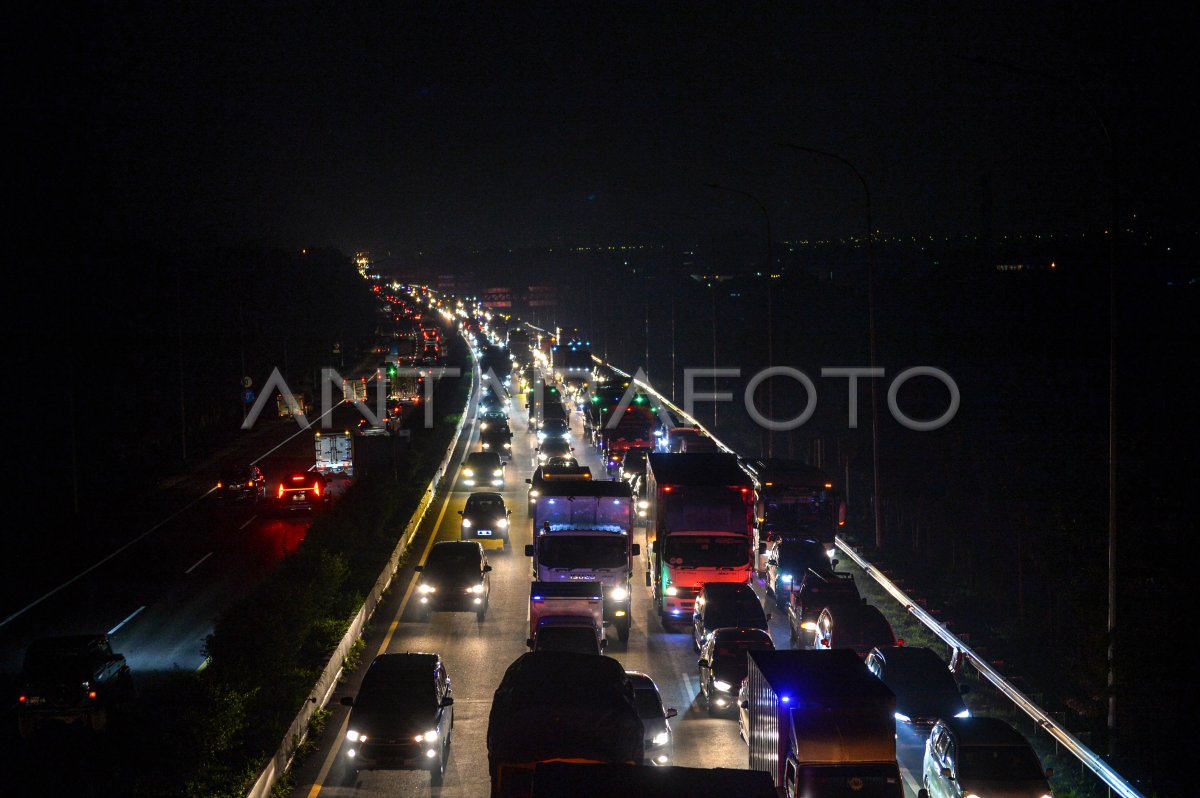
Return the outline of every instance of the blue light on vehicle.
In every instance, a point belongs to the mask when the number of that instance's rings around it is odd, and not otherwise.
[[[542,601],[543,597],[539,595],[533,595],[535,596],[531,596],[531,600],[538,601]]]
[[[790,574],[783,574],[781,577],[781,581],[785,583],[791,583],[793,580],[793,576]]]
[[[780,697],[781,702],[785,704],[790,703],[790,696],[786,695],[784,695]]]

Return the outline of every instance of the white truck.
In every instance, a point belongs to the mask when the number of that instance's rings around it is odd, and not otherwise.
[[[528,619],[529,623],[529,637],[526,642],[531,651],[571,651],[600,654],[606,646],[603,629],[603,594],[598,582],[540,582],[536,581],[531,584]]]
[[[350,431],[336,432],[326,432],[316,431],[314,438],[314,446],[315,460],[313,469],[325,477],[329,496],[338,496],[345,492],[354,473],[354,441]]]
[[[534,542],[526,546],[526,554],[533,558],[533,579],[543,583],[597,582],[603,596],[603,623],[615,626],[620,642],[628,641],[632,621],[630,580],[632,576],[634,559],[640,552],[640,546],[631,541],[634,512],[631,488],[627,482],[590,480],[552,480],[545,483],[533,508]]]

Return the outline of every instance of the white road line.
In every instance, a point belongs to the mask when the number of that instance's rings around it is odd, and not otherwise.
[[[108,635],[113,635],[139,614],[146,609],[145,605],[141,606],[118,624],[107,632]]]
[[[189,574],[198,567],[210,557],[212,556],[213,552],[210,551],[194,564],[189,568],[185,572],[185,574]]]
[[[46,593],[10,615],[0,622],[0,627],[4,626],[97,568],[157,530],[173,519],[189,509],[217,489],[213,487],[165,519],[159,522],[140,535],[129,541],[80,573]]]
[[[239,527],[239,530],[243,530],[253,522],[257,519],[257,515],[252,516],[252,517]]]

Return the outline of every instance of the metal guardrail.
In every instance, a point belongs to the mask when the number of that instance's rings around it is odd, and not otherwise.
[[[307,735],[309,720],[316,709],[327,704],[335,689],[342,672],[343,663],[397,572],[400,558],[419,528],[437,493],[441,480],[448,470],[467,420],[471,402],[478,388],[479,372],[473,364],[471,389],[452,440],[431,481],[426,487],[421,499],[390,557],[363,604],[351,620],[348,630],[334,651],[306,701],[287,730],[280,745],[247,793],[247,798],[269,798],[275,784],[291,765],[298,749]]]
[[[970,662],[973,667],[996,688],[1099,778],[1116,794],[1124,798],[1144,798],[1143,794],[1137,790],[1107,764],[1104,760],[1048,715],[1022,692],[1009,682],[966,644],[911,599],[885,575],[863,558],[839,535],[834,543],[882,587],[902,606],[919,620],[951,648],[955,656]],[[649,393],[679,416],[703,430],[724,451],[737,454],[700,423],[642,380],[634,380],[635,384]],[[632,379],[631,375],[593,355],[595,362],[628,379]]]

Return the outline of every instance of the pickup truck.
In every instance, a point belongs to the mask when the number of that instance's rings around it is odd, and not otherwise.
[[[21,672],[17,708],[19,731],[22,738],[34,737],[41,726],[47,723],[84,724],[94,731],[105,731],[111,710],[118,709],[133,699],[132,677],[124,656],[113,652],[107,635],[98,634],[54,637],[33,641],[27,650]]]

